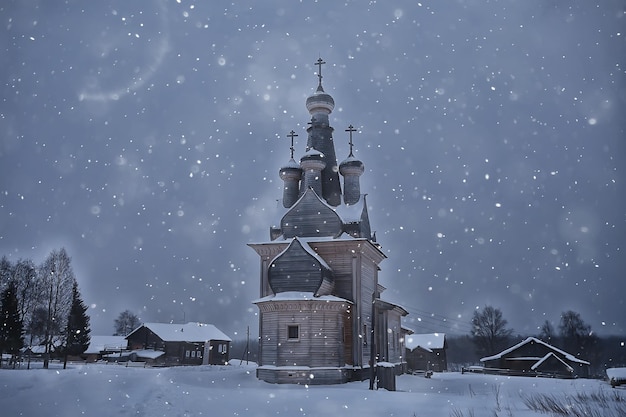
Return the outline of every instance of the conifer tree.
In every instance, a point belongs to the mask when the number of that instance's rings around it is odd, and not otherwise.
[[[65,334],[65,350],[64,369],[66,368],[68,355],[79,355],[85,352],[89,345],[90,341],[90,319],[86,312],[88,308],[81,298],[77,282],[74,282],[72,290],[72,300],[69,315],[68,313],[67,324]]]
[[[0,353],[8,353],[12,355],[11,362],[15,363],[15,358],[23,346],[24,340],[23,323],[20,317],[17,294],[17,284],[13,279],[2,292],[0,299]]]

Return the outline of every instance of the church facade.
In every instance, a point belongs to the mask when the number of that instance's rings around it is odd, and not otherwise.
[[[316,90],[305,102],[311,116],[306,148],[298,163],[294,159],[293,140],[296,134],[291,131],[291,158],[278,172],[284,184],[282,202],[283,213],[276,226],[270,227],[269,241],[249,244],[260,257],[260,298],[254,302],[259,310],[259,364],[256,377],[270,383],[333,384],[370,378],[377,364],[396,367],[398,373],[406,371],[405,351],[401,318],[408,314],[402,307],[383,300],[380,296],[385,289],[379,282],[379,265],[386,257],[371,230],[365,195],[360,191],[360,177],[364,172],[364,164],[353,155],[352,133],[356,130],[351,126],[346,130],[351,151],[346,159],[337,165],[332,128],[328,119],[334,108],[334,99],[323,90],[321,70],[324,61],[317,61],[319,82]]]

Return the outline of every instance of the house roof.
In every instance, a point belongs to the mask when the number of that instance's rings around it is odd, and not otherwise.
[[[564,366],[569,372],[573,372],[574,370],[570,365],[565,362],[559,357],[552,352],[550,352],[534,364],[533,364],[531,368],[533,371],[537,370],[540,366],[550,358],[554,358],[559,362],[564,365]]]
[[[387,310],[394,310],[403,316],[405,316],[409,314],[407,310],[401,306],[397,304],[384,300],[380,298],[376,298],[375,301],[376,307],[380,309]]]
[[[540,344],[545,346],[549,349],[560,354],[569,361],[581,364],[590,365],[590,363],[575,357],[575,356],[553,346],[534,337],[528,337],[528,338],[517,344],[495,355],[487,357],[481,358],[480,361],[483,362],[501,358],[506,355],[516,350],[524,345],[532,342]]]
[[[137,329],[130,333],[126,338],[130,337],[142,327],[146,327],[165,342],[203,342],[213,340],[232,341],[232,339],[211,324],[192,322],[185,324],[157,323],[145,323]]]
[[[122,350],[127,348],[128,342],[124,336],[91,335],[90,338],[90,343],[87,349],[84,353],[87,354],[97,354],[103,351],[110,351],[114,350],[117,351]]]
[[[419,347],[432,353],[432,349],[443,349],[445,341],[445,333],[433,333],[431,334],[413,334],[405,336],[405,346],[411,351]]]

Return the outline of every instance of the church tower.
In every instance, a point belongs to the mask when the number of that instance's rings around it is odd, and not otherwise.
[[[260,256],[260,298],[254,302],[259,309],[259,333],[260,337],[258,378],[273,383],[327,384],[340,383],[368,378],[373,365],[380,361],[394,364],[399,372],[405,371],[403,334],[400,321],[408,313],[401,307],[380,298],[385,288],[378,282],[379,265],[386,257],[371,231],[365,195],[360,191],[360,177],[364,171],[364,164],[353,155],[353,125],[348,126],[350,152],[346,159],[337,165],[332,127],[328,119],[335,106],[334,98],[325,92],[322,85],[322,65],[326,63],[320,58],[318,62],[318,84],[316,90],[305,102],[311,117],[306,147],[298,163],[294,159],[294,138],[298,136],[293,130],[287,136],[291,138],[290,159],[278,172],[284,184],[282,202],[284,210],[277,226],[270,227],[270,241],[249,244]],[[343,193],[339,176],[343,176]]]

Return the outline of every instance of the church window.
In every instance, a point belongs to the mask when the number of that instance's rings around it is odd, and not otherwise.
[[[287,329],[288,331],[288,339],[291,340],[299,340],[299,325],[288,325]]]

